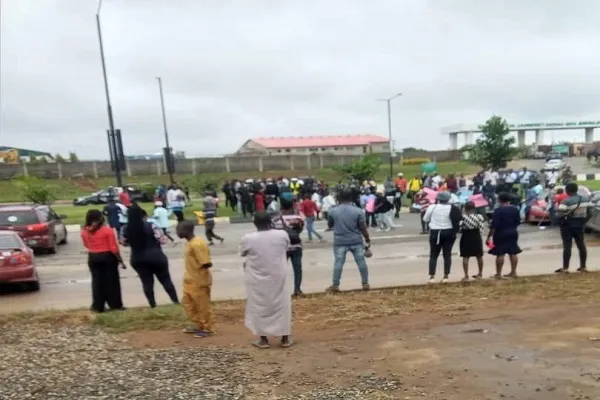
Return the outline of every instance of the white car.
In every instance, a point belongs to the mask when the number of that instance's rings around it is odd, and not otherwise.
[[[561,170],[565,168],[566,168],[566,163],[564,160],[560,159],[551,159],[546,162],[544,168],[546,170]]]

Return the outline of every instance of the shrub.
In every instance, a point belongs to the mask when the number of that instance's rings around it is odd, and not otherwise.
[[[334,168],[347,179],[355,179],[361,182],[367,179],[374,179],[376,174],[379,170],[382,163],[380,156],[373,154],[365,155],[359,160],[355,161],[350,164]]]
[[[36,177],[19,177],[13,179],[13,183],[22,196],[25,201],[29,201],[38,204],[51,204],[56,198],[55,194],[51,186],[41,179]]]
[[[422,157],[424,158],[411,158],[403,159],[402,161],[402,165],[419,165],[423,164],[428,163],[431,161],[429,158],[426,158]]]

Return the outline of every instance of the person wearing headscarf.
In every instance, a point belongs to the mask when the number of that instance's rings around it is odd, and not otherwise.
[[[430,251],[429,266],[429,283],[434,283],[437,266],[437,262],[440,252],[442,252],[444,261],[444,273],[442,283],[447,283],[451,271],[452,257],[452,250],[462,217],[459,208],[450,204],[451,196],[449,192],[444,191],[437,194],[436,204],[429,206],[423,217],[423,221],[429,224],[429,235]]]
[[[272,219],[266,212],[255,213],[254,221],[257,231],[245,234],[240,243],[240,255],[245,258],[244,267],[246,291],[247,296],[245,316],[245,326],[260,339],[252,344],[256,347],[265,349],[270,347],[268,337],[281,337],[281,347],[289,347],[293,344],[290,338],[292,313],[290,293],[287,284],[287,254],[290,243],[289,235],[283,230],[272,229]]]
[[[104,216],[100,210],[92,209],[87,212],[84,228],[81,231],[82,242],[88,251],[88,266],[91,274],[92,294],[92,303],[90,310],[94,312],[101,313],[105,311],[106,303],[111,310],[119,310],[123,308],[119,271],[118,272],[119,264],[125,270],[125,266],[121,257],[115,234],[113,230],[104,224]]]

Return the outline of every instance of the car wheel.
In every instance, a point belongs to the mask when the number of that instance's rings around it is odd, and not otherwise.
[[[58,244],[63,245],[64,245],[68,243],[68,233],[66,227],[64,227],[64,239]]]
[[[39,280],[37,281],[28,283],[27,285],[27,289],[31,291],[39,291],[40,289],[40,284]]]
[[[58,250],[57,245],[58,247],[58,244],[56,240],[56,237],[54,237],[52,241],[52,245],[49,249],[48,247],[48,253],[51,254],[56,254]]]

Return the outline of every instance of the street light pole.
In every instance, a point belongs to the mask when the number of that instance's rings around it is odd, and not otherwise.
[[[169,137],[168,133],[166,115],[164,101],[163,89],[162,85],[162,81],[160,77],[157,77],[158,84],[159,88],[162,116],[164,132],[165,143],[168,153],[168,158],[166,159],[167,165],[167,169],[169,173],[170,183],[174,185],[174,179],[172,169],[170,164],[171,160],[172,154],[169,142]],[[164,155],[167,157],[167,154]]]
[[[97,31],[98,35],[102,68],[103,73],[105,93],[107,106],[107,111],[109,123],[109,133],[112,140],[112,152],[114,156],[114,161],[115,175],[118,187],[123,187],[122,177],[120,169],[120,153],[119,155],[115,132],[114,121],[111,104],[108,83],[102,36],[100,20],[100,12],[102,4],[102,0],[99,0],[96,16]]]
[[[392,133],[391,105],[391,101],[396,98],[401,96],[403,93],[398,93],[390,98],[382,99],[377,100],[380,101],[385,101],[387,104],[388,129],[389,151],[389,158],[390,178],[393,178],[393,159],[394,155]]]

